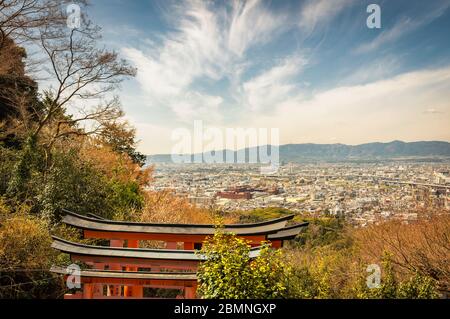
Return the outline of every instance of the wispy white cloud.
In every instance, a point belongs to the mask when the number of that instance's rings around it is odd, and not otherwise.
[[[265,7],[264,2],[259,0],[239,1],[235,0],[232,4],[232,11],[230,19],[230,24],[228,34],[228,47],[231,51],[241,57],[249,47],[259,44],[267,42],[273,37],[276,32],[288,27],[287,23],[286,14],[276,14],[270,11]]]
[[[167,35],[161,46],[149,46],[145,52],[132,48],[125,48],[124,52],[140,68],[140,80],[146,85],[146,89],[163,94],[177,94],[184,88],[190,85],[195,78],[204,76],[215,79],[220,78],[222,70],[227,61],[227,56],[222,54],[224,50],[220,40],[222,36],[216,16],[201,2],[192,2],[189,7],[184,8],[180,14],[176,25],[174,25],[175,31]],[[148,79],[153,83],[144,83]]]
[[[169,18],[174,30],[166,35],[161,44],[153,42],[148,42],[149,46],[145,51],[130,47],[123,48],[123,52],[139,69],[137,79],[154,103],[171,109],[180,121],[189,121],[204,115],[210,118],[220,118],[220,108],[223,98],[196,91],[192,84],[198,79],[208,79],[216,81],[226,77],[237,82],[236,88],[240,83],[240,74],[245,71],[246,64],[241,59],[249,48],[268,42],[278,30],[283,28],[284,17],[270,12],[263,1],[257,0],[244,1],[234,1],[231,6],[231,11],[226,8],[213,8],[209,2],[195,1],[176,4]]]
[[[290,97],[297,86],[295,85],[295,81],[292,81],[295,76],[299,74],[307,63],[307,60],[299,54],[282,60],[281,62],[267,71],[243,83],[244,105],[248,107],[250,111],[256,111],[267,110],[273,107],[282,101]]]
[[[208,121],[217,122],[221,122],[221,116],[220,107],[223,102],[223,98],[219,96],[206,95],[193,91],[189,91],[182,95],[177,97],[169,106],[174,113],[181,122],[192,124],[193,119],[208,119]]]
[[[326,0],[308,0],[302,7],[300,13],[299,23],[299,27],[307,32],[310,32],[320,25],[326,24],[336,17],[340,13],[354,2],[354,0],[336,0],[332,1]]]
[[[398,22],[390,29],[384,31],[372,41],[363,44],[359,46],[355,49],[355,53],[365,53],[379,48],[388,43],[396,40],[402,36],[419,27],[423,23],[414,20],[410,18],[403,18]]]
[[[343,75],[340,83],[346,85],[351,85],[368,83],[372,82],[377,81],[384,78],[388,78],[395,74],[397,74],[402,65],[402,61],[401,56],[393,55],[386,55],[379,58],[364,64],[360,67],[349,66],[348,69],[353,70],[349,75]]]
[[[218,18],[203,2],[190,2],[182,8],[178,6],[174,8],[175,12],[173,18],[178,17],[174,22],[174,31],[168,34],[161,43],[148,42],[148,46],[145,51],[129,47],[123,49],[124,54],[135,64],[139,71],[137,79],[152,105],[170,109],[179,121],[190,121],[194,115],[202,115],[204,108],[210,108],[210,115],[215,112],[222,99],[218,97],[198,92],[190,89],[191,84],[198,78],[220,79],[223,75],[227,62],[227,54],[223,54],[223,35],[220,29]]]

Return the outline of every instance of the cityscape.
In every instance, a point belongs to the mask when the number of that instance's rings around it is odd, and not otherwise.
[[[416,220],[419,213],[434,210],[450,212],[450,163],[412,163],[383,162],[367,164],[362,163],[316,164],[305,164],[289,163],[282,165],[275,175],[260,175],[259,166],[254,164],[181,164],[159,163],[155,164],[154,181],[148,190],[157,191],[171,189],[179,196],[187,197],[190,202],[201,207],[214,208],[224,212],[245,211],[259,208],[272,207],[286,208],[297,214],[309,216],[331,216],[342,217],[355,226],[363,226],[391,219],[398,219],[406,221]]]

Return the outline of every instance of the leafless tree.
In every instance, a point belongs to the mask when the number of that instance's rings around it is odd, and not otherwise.
[[[87,106],[91,100],[98,101],[105,99],[114,91],[125,77],[134,76],[136,71],[133,67],[129,66],[125,60],[119,58],[117,53],[96,46],[99,38],[99,28],[87,21],[80,29],[73,29],[59,30],[57,36],[51,36],[55,32],[50,29],[50,36],[46,29],[41,33],[40,44],[47,57],[49,66],[46,70],[53,80],[51,87],[44,92],[46,99],[44,117],[40,119],[39,124],[33,134],[38,135],[44,126],[55,120],[58,122],[52,140],[64,136],[71,134],[67,127],[87,121],[94,121],[100,125],[107,120],[112,120],[121,116],[119,101],[115,97],[110,101],[91,108]],[[76,106],[79,110],[78,114],[68,119],[55,118],[59,113],[69,106]],[[99,125],[96,129],[84,133],[95,133],[99,131]],[[61,134],[61,129],[66,123],[66,130]],[[79,134],[79,130],[73,130],[73,134]]]
[[[39,38],[39,28],[44,27],[61,28],[66,22],[66,18],[63,12],[64,6],[69,3],[68,0],[0,0],[0,49],[6,39],[10,38],[17,42]],[[75,0],[69,2],[82,5],[87,5],[85,0]]]
[[[355,232],[355,237],[358,243],[361,247],[361,251],[364,257],[369,261],[375,261],[382,256],[383,252],[389,252],[391,255],[391,261],[395,267],[404,272],[409,273],[419,272],[437,280],[441,289],[448,291],[450,284],[450,240],[449,236],[450,222],[450,218],[448,214],[437,211],[423,217],[417,221],[409,224],[405,224],[398,221],[392,221],[381,224],[368,227]]]
[[[79,126],[85,121],[101,123],[122,116],[117,98],[105,102],[104,100],[120,83],[125,77],[134,75],[136,71],[120,58],[117,53],[97,46],[100,38],[100,28],[91,22],[85,13],[80,12],[80,27],[71,29],[66,24],[66,18],[65,5],[69,1],[45,0],[0,0],[0,51],[5,39],[10,38],[16,42],[20,39],[33,43],[41,49],[45,60],[43,64],[51,86],[44,91],[43,109],[38,114],[38,124],[33,131],[33,135],[37,136],[45,126],[53,127],[54,131],[51,140],[71,134],[80,134]],[[70,106],[77,106],[79,110],[78,114],[69,118],[60,116]],[[85,101],[97,99],[101,105],[91,107],[87,106],[93,103]],[[86,0],[74,1],[85,9]],[[96,130],[85,131],[86,134],[99,131],[98,126]],[[70,134],[69,127],[74,127]]]

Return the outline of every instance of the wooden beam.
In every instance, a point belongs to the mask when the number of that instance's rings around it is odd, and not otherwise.
[[[78,255],[72,254],[70,259],[88,263],[92,262],[97,263],[114,264],[124,266],[133,266],[143,268],[171,269],[188,270],[192,270],[192,272],[196,272],[198,261],[166,260],[162,259],[160,260],[136,258],[113,257],[107,256],[94,256]]]
[[[151,240],[169,242],[203,242],[209,235],[200,235],[178,234],[159,234],[155,233],[151,234],[147,233],[114,232],[106,231],[84,230],[84,238],[97,238],[115,240],[113,239],[122,240]],[[267,239],[265,235],[247,235],[238,237],[252,241],[251,242],[259,243]]]
[[[82,284],[89,285],[88,290],[93,284],[116,285],[120,286],[123,285],[131,286],[134,290],[135,286],[140,287],[154,287],[172,289],[180,289],[184,287],[194,287],[198,284],[196,280],[190,280],[168,279],[143,279],[121,278],[114,278],[92,277],[81,277],[80,280]]]
[[[169,249],[171,249],[176,250],[177,248],[177,242],[172,242],[167,241],[166,243],[166,247],[164,248]]]
[[[81,292],[77,292],[73,294],[66,294],[64,295],[64,299],[83,299],[83,293]]]

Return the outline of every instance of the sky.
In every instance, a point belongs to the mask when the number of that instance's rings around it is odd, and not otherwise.
[[[438,140],[450,142],[450,0],[369,0],[239,1],[93,0],[87,12],[91,19],[103,28],[103,45],[115,50],[138,69],[138,75],[123,84],[119,93],[127,118],[137,129],[140,151],[146,154],[170,153],[173,146],[172,133],[178,128],[193,129],[194,121],[203,121],[203,126],[220,128],[279,128],[280,144],[299,143],[330,143],[359,144],[373,142]],[[367,6],[374,3],[381,7],[381,28],[368,28],[366,21],[369,16]]]

